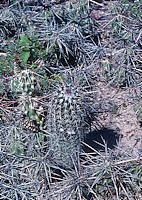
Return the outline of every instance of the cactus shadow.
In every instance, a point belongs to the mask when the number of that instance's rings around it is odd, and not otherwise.
[[[120,137],[118,133],[115,130],[107,128],[104,128],[100,130],[95,130],[88,133],[85,138],[84,141],[85,144],[82,145],[82,148],[85,153],[92,153],[94,149],[98,151],[105,151],[105,144],[107,144],[107,148],[110,149],[114,149],[117,145],[119,141]],[[85,145],[86,144],[88,145]]]

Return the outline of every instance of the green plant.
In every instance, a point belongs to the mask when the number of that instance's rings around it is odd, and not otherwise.
[[[55,73],[55,69],[59,71],[59,66],[71,66],[75,67],[77,64],[84,63],[90,63],[93,59],[94,52],[97,50],[92,48],[90,52],[88,50],[88,46],[92,44],[92,40],[95,43],[97,39],[96,26],[95,22],[89,17],[88,2],[86,1],[77,1],[77,5],[73,3],[69,3],[63,6],[58,8],[54,6],[48,11],[43,11],[36,16],[32,17],[31,22],[35,25],[32,26],[34,34],[40,39],[38,40],[43,41],[44,48],[46,46],[46,53],[43,58],[46,64],[47,68],[54,70]]]
[[[104,76],[109,83],[109,84],[113,84],[113,86],[115,82],[115,86],[125,86],[127,84],[127,80],[126,71],[121,65],[119,66],[117,66],[112,63],[110,62],[112,61],[110,61],[106,59],[107,60],[102,61],[102,72]]]
[[[21,47],[20,56],[24,63],[27,64],[27,62],[30,56],[31,51],[30,51],[32,47],[31,46],[32,43],[25,34],[21,34],[23,35],[20,35],[20,39],[19,44],[18,46]]]
[[[77,155],[80,151],[80,146],[81,138],[85,137],[84,136],[83,130],[84,132],[84,118],[83,120],[84,115],[82,105],[82,99],[83,97],[81,93],[81,90],[79,90],[79,85],[77,85],[77,82],[74,82],[70,74],[70,73],[66,75],[59,76],[56,81],[56,85],[55,89],[51,95],[50,100],[48,106],[48,110],[46,120],[46,129],[49,134],[49,146],[53,156],[52,158],[54,162],[56,162],[59,166],[63,166],[67,168],[73,167],[77,161],[78,156]]]
[[[14,66],[15,58],[17,57],[16,52],[17,43],[16,43],[15,39],[10,39],[10,38],[7,40],[4,39],[0,41],[1,52],[3,53],[0,53],[0,75],[7,76],[9,76],[9,80],[11,75],[13,75],[14,70]]]
[[[35,62],[38,58],[39,56],[43,56],[41,54],[41,50],[44,51],[44,49],[42,49],[42,45],[39,42],[38,38],[37,37],[30,35],[32,36],[27,36],[26,34],[22,34],[21,33],[20,38],[17,48],[20,48],[20,57],[22,61],[26,64],[28,63],[31,64]]]
[[[37,101],[35,97],[33,97],[40,93],[41,96],[42,95],[42,91],[40,87],[40,85],[34,74],[31,70],[28,69],[24,70],[20,71],[22,72],[17,72],[15,69],[15,74],[12,78],[11,83],[11,89],[14,95],[19,98],[21,106],[20,105],[21,112],[22,110],[21,115],[22,119],[25,118],[36,127],[40,127],[42,128],[43,123],[44,111],[42,106],[38,104],[38,99]],[[40,89],[40,92],[39,91]]]
[[[38,84],[38,82],[37,82],[35,77],[32,71],[28,69],[24,70],[23,70],[20,72],[16,71],[19,69],[15,69],[15,74],[12,78],[11,83],[11,90],[15,93],[23,95],[32,95],[32,94],[37,87],[39,89],[40,86]]]

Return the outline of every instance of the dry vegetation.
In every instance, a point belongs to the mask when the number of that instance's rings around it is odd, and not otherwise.
[[[90,0],[76,0],[52,1],[40,0],[11,1],[3,0],[0,4],[0,200],[7,200],[134,200],[142,200],[142,132],[141,128],[142,122],[141,84],[142,78],[142,5],[140,1],[121,0],[109,1],[102,3]]]

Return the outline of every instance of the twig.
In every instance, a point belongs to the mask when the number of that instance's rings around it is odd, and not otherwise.
[[[95,4],[103,7],[104,5],[104,4],[96,2],[92,0],[87,0],[90,2],[94,3]]]

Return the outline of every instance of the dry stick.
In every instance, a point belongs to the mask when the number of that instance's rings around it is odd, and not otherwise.
[[[130,200],[128,193],[125,188],[121,182],[120,180],[119,182],[121,187],[124,192],[129,200]]]
[[[117,16],[115,16],[107,23],[103,26],[102,27],[103,29],[109,25],[113,20],[119,17],[121,17],[134,22],[134,23],[136,22],[132,19],[120,14],[117,14]]]
[[[140,38],[142,34],[142,30],[141,30],[136,40],[136,44]]]
[[[118,189],[116,183],[116,178],[113,173],[112,175],[111,173],[111,176],[115,190],[116,194],[117,200],[119,200],[119,194]]]
[[[94,3],[95,4],[103,7],[104,5],[104,4],[96,2],[92,0],[87,0],[90,2]]]
[[[134,165],[142,163],[142,159],[129,159],[131,160],[126,160],[117,162],[115,163],[116,165],[129,164],[134,164]]]

